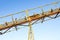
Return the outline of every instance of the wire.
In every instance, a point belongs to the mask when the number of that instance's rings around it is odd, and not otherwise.
[[[7,30],[2,33],[1,31],[0,34],[1,35],[2,35],[6,33],[10,28],[7,29]]]
[[[25,27],[17,28],[18,30],[21,29],[28,27],[29,26],[23,26]],[[13,31],[16,31],[14,30],[10,30],[6,33]]]
[[[44,22],[47,21],[58,18],[59,16],[60,18],[60,15],[55,18],[44,20]],[[41,22],[39,22],[34,23],[37,24]]]
[[[29,11],[39,8],[43,8],[43,7],[56,4],[60,3],[60,1],[56,1],[58,2],[55,2],[48,4],[41,6],[39,6],[35,8],[27,9]],[[15,13],[16,14],[10,14],[5,16],[1,16],[0,18],[4,18],[10,16],[18,14],[25,12],[25,10],[23,10],[23,11]]]

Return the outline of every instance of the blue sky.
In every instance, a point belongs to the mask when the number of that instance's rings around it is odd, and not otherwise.
[[[32,8],[46,4],[53,2],[59,1],[57,0],[0,0],[0,16],[4,16],[10,14],[17,13],[15,12],[20,12],[20,11]],[[32,26],[33,27],[34,35],[35,40],[60,40],[60,21],[59,23],[60,19],[60,18],[57,18],[57,19],[44,22],[45,23],[39,23]],[[28,40],[28,28],[22,28],[24,29],[20,29],[17,31],[13,31],[0,36],[0,40]],[[0,24],[6,22],[7,21],[11,21],[11,17],[6,17],[8,18],[0,18]],[[19,14],[13,17],[16,18],[16,17],[19,18],[24,17],[22,16],[26,14],[24,13],[20,13],[22,14]],[[55,8],[56,8],[56,7],[51,5],[52,7],[51,8],[49,7],[44,8],[44,11],[48,9]],[[38,11],[34,10],[35,11],[31,11],[30,15],[31,14],[35,12],[38,13]],[[60,7],[58,3],[57,7],[58,7]],[[21,27],[20,25],[19,27]],[[18,17],[18,15],[19,15],[19,16]]]

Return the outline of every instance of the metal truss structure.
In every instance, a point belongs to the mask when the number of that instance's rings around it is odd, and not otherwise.
[[[42,24],[43,22],[49,20],[54,19],[60,16],[60,8],[52,9],[49,11],[44,12],[42,9],[42,13],[38,14],[35,14],[30,16],[28,15],[30,10],[33,10],[39,8],[44,8],[42,7],[46,6],[59,3],[60,1],[58,2],[56,2],[42,6],[41,6],[34,8],[25,10],[21,12],[15,13],[18,14],[24,12],[26,13],[26,17],[24,18],[23,19],[23,20],[16,19],[14,20],[12,16],[12,21],[11,22],[7,22],[3,24],[0,25],[0,31],[7,29],[6,31],[2,32],[0,32],[0,35],[7,33],[7,31],[13,27],[15,27],[16,31],[19,29],[17,29],[18,25],[21,26],[29,26],[28,36],[28,40],[34,40],[34,34],[32,29],[32,25],[36,23],[37,23],[40,19]],[[9,14],[9,15],[1,17],[0,18],[2,18],[14,15],[16,14]],[[26,23],[30,23],[27,25],[22,25]],[[47,18],[47,19],[46,20],[46,18]],[[33,23],[33,21],[34,21],[34,22]]]

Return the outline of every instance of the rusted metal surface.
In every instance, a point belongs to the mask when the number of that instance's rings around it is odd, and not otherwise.
[[[30,18],[31,22],[32,21],[44,18],[45,17],[52,16],[56,14],[60,13],[60,8],[57,8],[52,11],[50,11],[44,12],[44,15],[40,14],[37,14],[27,17]],[[6,28],[11,28],[15,26],[21,25],[29,22],[30,21],[25,18],[21,19],[23,20],[19,20],[19,19],[15,21],[14,20],[14,24],[11,20],[11,22],[7,22],[7,26],[5,23],[0,25],[0,31],[3,30],[8,29]]]

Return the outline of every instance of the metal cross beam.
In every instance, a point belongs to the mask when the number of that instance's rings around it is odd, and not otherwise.
[[[40,14],[37,14],[30,16],[27,17],[31,19],[31,21],[32,21],[41,19],[45,17],[45,18],[51,16],[55,15],[59,13],[60,15],[60,8],[57,8],[53,10],[53,12],[50,11],[44,12],[44,15]],[[24,18],[23,20],[17,20],[16,22],[18,23],[14,23],[11,21],[12,22],[7,22],[8,25],[7,25],[3,26],[5,25],[0,25],[0,31],[3,30],[14,27],[16,24],[16,26],[24,24],[30,22]],[[14,21],[14,22],[15,22],[16,21]]]

